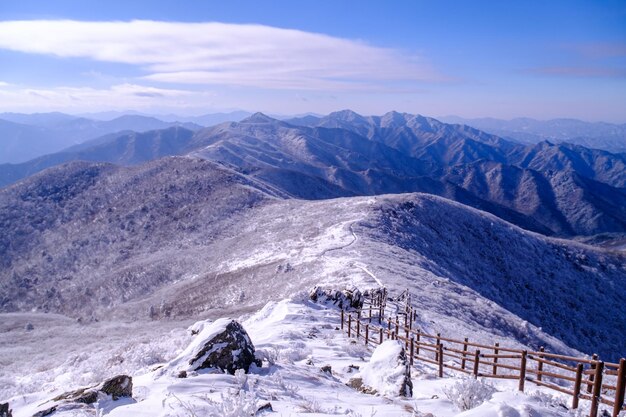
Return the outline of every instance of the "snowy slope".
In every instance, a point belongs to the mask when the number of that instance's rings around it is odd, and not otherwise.
[[[107,371],[136,373],[175,354],[174,350],[187,342],[180,331],[193,320],[254,312],[271,300],[279,300],[317,285],[335,288],[350,286],[369,288],[383,285],[398,293],[409,288],[416,298],[421,328],[456,337],[470,336],[472,340],[535,348],[543,344],[553,351],[568,353],[600,353],[605,360],[626,353],[623,303],[625,287],[624,257],[585,246],[529,233],[485,213],[449,201],[424,194],[411,195],[337,199],[325,201],[271,200],[240,213],[218,240],[167,252],[169,257],[185,255],[182,265],[192,272],[173,282],[153,288],[147,295],[95,312],[99,321],[76,323],[62,317],[49,324],[49,315],[25,312],[2,316],[1,324],[9,318],[17,324],[2,329],[7,336],[0,343],[0,399],[41,389],[56,390],[63,385],[102,381],[102,373],[80,372],[80,379],[63,376],[74,369],[88,370],[93,360],[108,364]],[[50,340],[45,353],[39,355],[42,337]],[[20,352],[35,352],[25,361]],[[164,348],[170,339],[175,348]],[[589,302],[601,296],[602,303]],[[115,336],[105,342],[102,335]],[[35,329],[25,330],[30,321]]]
[[[583,402],[578,413],[566,410],[569,398],[530,386],[525,393],[517,392],[516,384],[498,383],[493,389],[488,382],[471,383],[481,392],[493,393],[471,402],[472,409],[463,411],[463,394],[454,393],[470,382],[448,373],[441,379],[434,378],[436,370],[429,365],[419,364],[412,368],[413,398],[402,398],[390,393],[373,395],[362,393],[345,384],[368,364],[374,349],[350,340],[337,330],[339,314],[336,308],[306,301],[306,294],[300,294],[289,299],[269,304],[243,321],[259,354],[267,358],[261,368],[253,367],[248,375],[237,373],[233,376],[204,370],[181,379],[156,367],[135,375],[133,381],[133,399],[114,401],[103,397],[96,405],[96,414],[117,417],[136,416],[140,417],[177,416],[238,417],[253,415],[258,408],[269,403],[273,411],[257,415],[298,416],[322,416],[335,415],[392,417],[401,416],[474,417],[481,416],[516,417],[520,416],[549,417],[584,415],[589,406]],[[61,390],[53,390],[10,399],[16,417],[26,417],[46,407],[46,400]],[[93,372],[106,365],[98,361],[65,368],[67,379],[78,377],[85,372]],[[94,408],[86,407],[54,413],[56,417],[73,417],[94,415]],[[175,345],[170,347],[170,357],[182,349]],[[320,369],[329,366],[331,370]]]

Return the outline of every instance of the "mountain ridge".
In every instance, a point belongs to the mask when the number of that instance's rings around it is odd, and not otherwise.
[[[309,116],[310,126],[281,121],[261,113],[255,113],[238,122],[227,122],[192,132],[181,128],[137,134],[133,133],[105,137],[68,149],[66,153],[58,154],[18,166],[0,165],[0,184],[7,184],[50,165],[74,159],[83,159],[131,165],[165,156],[186,155],[208,159],[263,181],[296,198],[313,199],[425,191],[487,210],[530,230],[564,236],[626,233],[626,213],[623,202],[626,177],[626,156],[571,145],[546,143],[526,146],[514,143],[469,127],[444,124],[435,119],[391,111],[381,116],[362,116],[348,109],[321,117]],[[568,194],[567,189],[576,191]]]
[[[49,311],[84,320],[127,317],[178,319],[201,315],[243,302],[250,308],[259,308],[264,302],[327,283],[375,282],[366,270],[397,292],[408,285],[417,288],[423,321],[444,315],[460,325],[471,316],[467,297],[481,297],[490,313],[473,319],[471,326],[498,332],[525,343],[539,343],[543,331],[589,353],[611,321],[607,318],[620,308],[623,296],[624,256],[585,245],[528,232],[487,213],[436,196],[414,193],[307,201],[288,198],[249,176],[201,158],[169,157],[137,166],[123,167],[100,163],[72,162],[0,190],[0,249],[3,254],[0,272],[0,311]],[[606,335],[599,352],[606,358],[623,349],[623,322]],[[545,329],[530,334],[523,321]],[[586,335],[577,325],[583,318],[588,322]],[[603,305],[588,302],[588,297],[603,297]],[[532,297],[513,292],[530,287]],[[579,297],[582,308],[566,305]]]

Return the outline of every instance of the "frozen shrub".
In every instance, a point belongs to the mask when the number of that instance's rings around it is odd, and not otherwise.
[[[234,378],[238,387],[242,390],[247,388],[248,382],[248,376],[243,369],[237,369],[234,374]]]
[[[258,405],[256,397],[253,392],[240,391],[234,394],[233,393],[221,394],[221,401],[216,401],[206,397],[197,397],[201,403],[193,402],[186,402],[173,395],[170,396],[175,400],[173,404],[169,404],[170,409],[176,412],[175,417],[254,417],[258,409]]]
[[[335,414],[333,415],[341,414],[345,414],[340,411],[339,406],[336,406],[331,409],[327,409],[321,406],[317,400],[313,399],[305,399],[298,404],[299,408],[302,413],[328,414]]]
[[[482,381],[474,379],[464,379],[450,386],[446,386],[443,390],[446,397],[456,406],[463,411],[471,409],[490,399],[492,395],[496,390],[494,386]]]
[[[278,362],[280,355],[280,348],[277,346],[272,346],[262,349],[257,349],[255,352],[256,359],[261,360],[259,361],[266,362],[270,366],[274,366]]]
[[[222,393],[221,401],[217,402],[211,400],[207,400],[208,406],[209,404],[207,417],[250,417],[256,414],[258,407],[257,401],[254,393],[248,392],[240,391],[235,395],[230,395],[226,396]]]
[[[306,346],[303,342],[294,342],[291,347],[285,349],[280,352],[280,357],[281,361],[287,363],[291,363],[299,361],[307,358],[311,353],[311,349]]]

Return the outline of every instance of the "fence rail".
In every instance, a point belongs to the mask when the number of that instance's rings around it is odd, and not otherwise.
[[[404,342],[412,367],[416,360],[436,365],[439,378],[444,376],[444,368],[478,377],[517,380],[519,390],[524,392],[526,381],[572,396],[571,409],[578,408],[580,399],[591,401],[590,417],[597,417],[599,405],[604,404],[613,408],[612,416],[617,417],[621,410],[626,410],[624,402],[626,386],[626,359],[622,358],[618,363],[603,362],[595,355],[590,359],[545,352],[543,347],[536,351],[530,351],[505,347],[496,343],[492,345],[470,342],[467,337],[462,340],[425,333],[413,327],[417,314],[410,305],[410,295],[407,290],[405,296],[405,309],[393,319],[389,316],[385,317],[387,294],[386,291],[366,299],[362,309],[350,314],[341,309],[341,329],[350,337],[363,340],[364,345],[379,345],[387,338]]]

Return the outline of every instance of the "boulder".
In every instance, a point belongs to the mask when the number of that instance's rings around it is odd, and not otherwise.
[[[95,403],[98,399],[98,393],[101,392],[112,397],[113,400],[117,400],[122,397],[132,397],[132,377],[125,375],[119,375],[105,381],[101,384],[97,386],[84,388],[64,393],[54,398],[53,401],[59,401],[79,403],[90,404]]]
[[[403,345],[400,341],[394,340],[387,340],[377,347],[371,357],[369,362],[361,367],[357,376],[363,386],[362,391],[375,392],[385,396],[389,396],[393,397],[397,396],[408,397],[412,397],[412,384],[408,359]]]
[[[57,407],[55,406],[35,413],[32,417],[45,417],[57,411]]]
[[[132,397],[132,377],[125,375],[119,375],[104,381],[104,382],[98,385],[66,392],[54,398],[50,402],[54,404],[33,414],[33,417],[44,417],[63,409],[71,410],[77,407],[85,407],[95,403],[99,400],[100,396],[109,395],[115,401],[123,397]],[[0,406],[0,417],[5,417],[2,413],[2,409]]]
[[[117,400],[122,397],[132,397],[132,390],[133,386],[131,377],[126,375],[119,375],[104,382],[99,390],[99,391],[103,392],[108,395],[111,395],[113,400]]]
[[[364,297],[359,289],[345,289],[341,291],[329,289],[323,289],[319,287],[315,287],[309,294],[309,298],[314,302],[331,303],[345,310],[359,310],[363,307]]]
[[[6,403],[0,403],[0,417],[12,417],[12,413],[9,407],[9,403],[8,402]]]
[[[255,416],[258,416],[263,415],[267,413],[273,413],[273,408],[270,402],[267,402],[258,407],[257,412],[256,410]]]
[[[212,368],[234,374],[236,370],[242,369],[247,373],[252,363],[261,366],[261,362],[255,358],[255,349],[246,331],[237,321],[230,319],[220,319],[212,323],[207,323],[203,326],[190,345],[186,348],[184,352],[171,362],[169,366],[178,375],[182,370],[187,373],[203,369]]]

